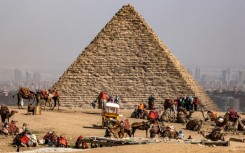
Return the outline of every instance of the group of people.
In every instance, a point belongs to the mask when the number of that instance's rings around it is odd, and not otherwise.
[[[174,99],[175,105],[177,108],[177,110],[181,107],[186,109],[188,111],[197,111],[198,109],[199,104],[199,100],[198,97],[189,96],[186,96],[182,97],[176,97],[178,98]]]
[[[108,102],[120,104],[120,99],[118,95],[114,96],[116,97],[114,99],[113,97],[108,95],[105,91],[102,91],[98,96],[94,102],[92,104],[93,108],[95,108],[97,102],[98,104],[98,109],[103,109],[104,111],[105,103],[106,103]]]
[[[178,97],[174,99],[173,100],[173,109],[176,111],[182,108],[186,109],[188,111],[198,111],[199,101],[198,97],[189,96],[185,96],[183,97]],[[138,117],[142,116],[143,113],[146,108],[150,110],[154,110],[155,108],[155,99],[151,94],[148,99],[148,107],[142,102],[140,102],[137,106],[137,117]]]

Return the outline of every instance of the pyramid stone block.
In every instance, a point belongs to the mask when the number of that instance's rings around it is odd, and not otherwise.
[[[145,21],[136,11],[132,5],[126,5],[121,8],[77,58],[68,68],[55,84],[53,87],[58,89],[61,93],[60,103],[64,106],[84,106],[90,104],[98,95],[101,91],[105,91],[110,95],[120,95],[124,107],[132,106],[141,102],[147,102],[148,97],[153,94],[156,99],[156,105],[161,107],[163,99],[189,95],[198,96],[202,104],[207,109],[217,110],[218,108],[208,96],[202,88],[191,76],[179,61],[153,31]]]

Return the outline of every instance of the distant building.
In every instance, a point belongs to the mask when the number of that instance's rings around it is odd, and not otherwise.
[[[245,71],[239,71],[238,74],[239,72],[238,77],[238,81],[240,85],[244,84],[245,80]]]
[[[200,69],[198,68],[196,68],[195,72],[195,76],[194,77],[196,81],[200,81],[201,73],[200,74]]]
[[[21,83],[23,80],[22,76],[22,72],[18,69],[15,69],[14,74],[15,82],[17,83]]]
[[[224,70],[222,72],[222,81],[223,85],[229,85],[229,83],[231,80],[231,71],[228,69]]]
[[[237,98],[223,94],[209,94],[209,95],[213,101],[217,104],[221,111],[225,111],[230,108],[232,108],[238,111],[241,111],[242,108],[240,106],[240,100],[241,99]]]
[[[41,80],[41,74],[37,72],[36,71],[33,75],[33,81],[36,82],[40,82]]]
[[[192,75],[193,75],[192,71],[189,67],[187,70],[191,76]]]
[[[33,80],[31,71],[26,71],[26,82],[32,82]]]
[[[201,76],[200,83],[205,89],[207,87],[207,83],[208,83],[207,79],[207,75],[205,74],[204,74]]]

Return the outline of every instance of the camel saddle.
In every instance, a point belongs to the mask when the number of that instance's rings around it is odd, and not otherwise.
[[[20,89],[24,95],[28,96],[30,93],[30,89],[28,88],[23,88],[23,87]]]

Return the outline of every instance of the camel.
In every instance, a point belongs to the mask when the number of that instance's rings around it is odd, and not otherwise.
[[[169,109],[170,111],[170,116],[172,116],[172,109],[174,113],[173,115],[174,121],[176,118],[176,108],[174,99],[165,99],[164,106],[163,104],[164,108],[164,112],[163,113]]]
[[[217,113],[209,110],[207,113],[207,118],[204,114],[204,110],[205,109],[201,108],[202,115],[205,121],[211,120],[212,121],[216,121],[217,119]]]
[[[131,124],[132,131],[132,135],[134,136],[134,132],[135,133],[137,129],[140,130],[145,130],[146,132],[146,137],[148,137],[148,131],[150,127],[151,124],[150,121],[144,122],[146,121],[141,121],[143,122],[135,122]]]
[[[83,138],[85,138],[83,136],[79,136],[76,141],[75,146],[75,148],[82,149],[88,149],[88,144],[85,142],[83,142]]]
[[[194,131],[196,131],[200,132],[201,129],[203,124],[203,120],[193,119],[191,120],[189,120],[186,125],[186,129]]]
[[[168,126],[164,129],[163,130],[161,133],[161,137],[164,137],[162,138],[167,137],[171,139],[177,139],[179,135],[179,134],[174,127]]]
[[[5,122],[9,123],[9,119],[16,113],[18,113],[18,112],[14,110],[10,111],[9,110],[7,106],[3,105],[2,105],[0,110],[1,120],[4,124]]]
[[[0,130],[0,132],[6,135],[17,135],[15,134],[19,133],[19,129],[16,125],[16,122],[18,121],[13,121],[13,119],[10,123],[6,123],[1,125]]]
[[[49,133],[48,131],[44,137],[43,136],[44,142],[44,144],[47,144],[51,146],[56,146],[57,144],[58,137],[56,133],[53,131],[49,131]]]
[[[180,111],[177,113],[177,123],[186,123],[186,114],[184,112]]]
[[[223,128],[224,128],[225,131],[233,131],[233,135],[234,134],[236,133],[237,135],[238,126],[239,128],[239,123],[242,123],[239,121],[240,119],[239,115],[238,115],[235,117],[228,113],[228,112],[223,116],[225,117],[218,117],[215,122],[216,123],[216,127]]]
[[[225,141],[225,137],[223,136],[225,136],[225,132],[224,132],[223,128],[214,128],[210,134],[205,135],[205,132],[203,131],[199,132],[203,135],[203,137],[207,139],[211,139],[213,141],[219,141],[217,140]]]
[[[38,105],[44,105],[40,102],[44,100],[45,101],[44,106],[44,110],[46,110],[46,109],[47,103],[48,105],[51,111],[52,110],[56,107],[57,104],[58,106],[58,111],[59,109],[59,95],[58,90],[50,90],[46,93],[45,94],[44,90],[40,91],[38,91],[36,95],[37,106]],[[51,103],[53,99],[54,101],[54,106],[52,107]]]
[[[178,110],[177,115],[177,123],[186,123],[186,120],[190,118],[192,114],[191,110],[190,112],[189,110],[189,115],[187,115],[187,110],[184,108],[180,107]]]
[[[22,88],[24,87],[20,88],[17,94],[16,93],[17,97],[18,100],[17,103],[19,109],[23,109],[23,99],[28,99],[29,101],[28,105],[30,102],[32,98],[34,103],[35,97],[35,92],[29,90],[31,89],[27,88]],[[16,95],[13,95],[13,99],[15,96]]]
[[[241,131],[245,132],[245,119],[238,119],[239,123],[238,128],[239,131]]]
[[[164,111],[160,117],[159,120],[162,122],[170,122],[172,120],[170,115],[169,112],[165,111]]]
[[[151,127],[150,130],[150,138],[154,138],[156,134],[159,134],[161,136],[164,129],[166,129],[166,125],[165,127],[164,122],[161,122],[155,121]]]

